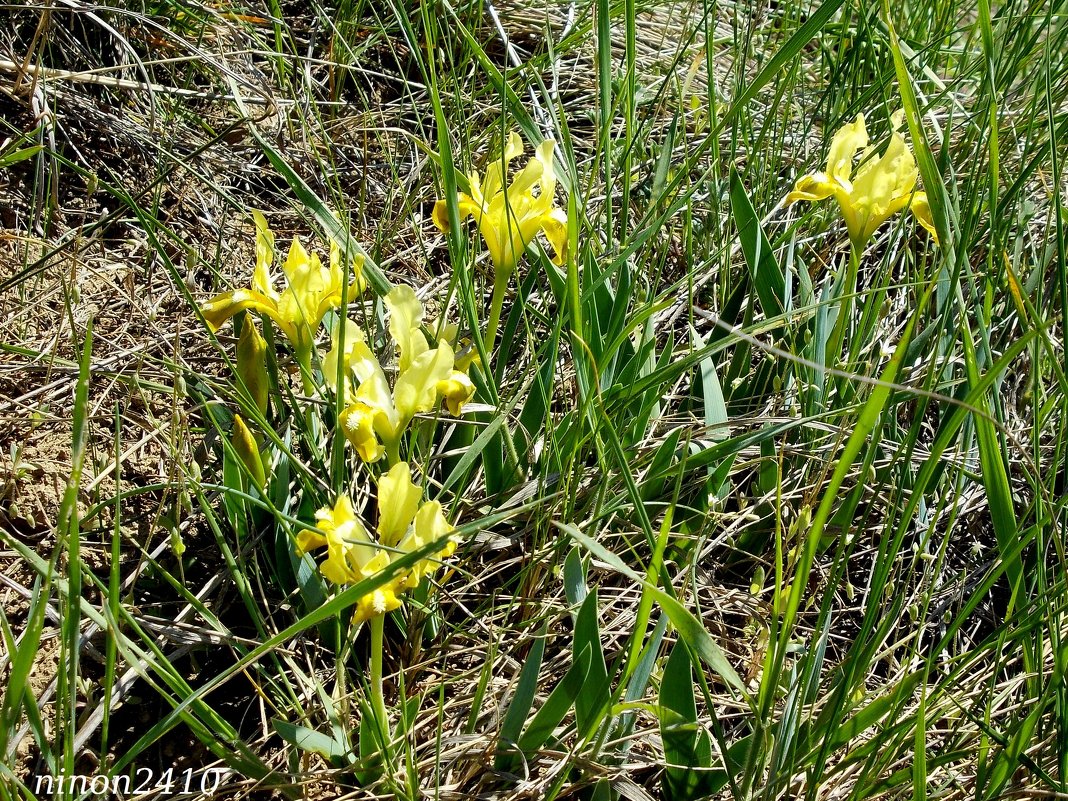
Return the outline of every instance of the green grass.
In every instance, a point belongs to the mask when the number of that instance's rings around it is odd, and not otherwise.
[[[1062,165],[1068,133],[1068,26],[1061,3],[942,0],[932,3],[584,3],[573,8],[495,6],[512,53],[484,3],[189,5],[164,0],[86,14],[15,9],[2,61],[37,65],[38,99],[18,88],[0,98],[0,197],[12,199],[0,241],[0,301],[11,321],[2,340],[3,490],[0,494],[1,635],[0,799],[33,799],[40,775],[224,770],[218,794],[235,798],[262,786],[286,797],[334,797],[355,788],[376,797],[995,799],[1068,793],[1065,500],[1068,385],[1063,334],[1068,287]],[[247,286],[253,263],[251,208],[266,213],[283,249],[294,235],[325,256],[328,242],[365,254],[370,291],[351,310],[380,352],[386,330],[379,296],[406,282],[483,355],[474,410],[419,423],[407,446],[417,473],[458,526],[461,544],[434,582],[384,622],[385,721],[374,708],[372,626],[351,637],[348,608],[387,574],[335,593],[293,549],[294,539],[341,490],[366,502],[375,476],[333,433],[338,409],[331,395],[309,404],[282,335],[270,336],[271,409],[265,415],[233,381],[234,330],[209,335],[195,309],[217,292]],[[558,269],[543,242],[530,247],[511,282],[496,342],[485,335],[494,274],[472,224],[439,234],[429,210],[483,171],[511,129],[532,146],[553,137],[572,257]],[[940,244],[902,214],[883,225],[855,264],[834,201],[782,207],[796,177],[823,168],[832,134],[862,111],[880,152],[902,107]],[[260,492],[229,439],[235,412],[263,436],[274,476]],[[46,526],[26,520],[45,461],[62,481]],[[69,73],[131,64],[90,85]]]

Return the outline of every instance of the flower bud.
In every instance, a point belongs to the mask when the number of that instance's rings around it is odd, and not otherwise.
[[[249,392],[261,415],[266,415],[268,402],[268,378],[266,370],[266,343],[254,323],[250,314],[246,314],[239,339],[236,354],[236,369],[239,377]]]
[[[231,443],[238,457],[248,469],[256,486],[262,488],[266,483],[264,466],[255,437],[239,415],[235,415]]]

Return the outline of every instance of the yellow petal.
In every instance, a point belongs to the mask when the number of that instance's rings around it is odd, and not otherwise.
[[[295,344],[299,341],[297,328],[273,300],[256,291],[247,289],[241,289],[217,295],[200,308],[211,331],[216,332],[230,317],[243,310],[251,310],[268,315],[288,339]]]
[[[358,362],[354,361],[353,370],[361,380],[354,399],[374,411],[374,429],[384,439],[392,441],[397,439],[401,432],[402,424],[394,402],[387,379],[381,367],[368,349],[362,354],[365,358]],[[364,346],[357,348],[357,353],[363,350]]]
[[[519,233],[513,217],[509,216],[506,211],[483,213],[478,219],[480,232],[485,243],[495,270],[499,274],[510,274],[523,252],[523,243],[521,237],[517,246],[514,235]]]
[[[422,494],[421,488],[412,482],[409,465],[404,462],[398,462],[378,481],[378,497],[379,515],[378,532],[381,543],[388,547],[396,547],[406,533],[416,514]]]
[[[859,113],[854,121],[845,125],[834,134],[830,149],[826,174],[832,179],[838,179],[842,181],[849,181],[851,175],[853,162],[858,152],[867,146],[869,140],[865,125],[865,119],[863,113]]]
[[[332,583],[340,585],[354,582],[358,579],[348,568],[344,558],[338,554],[332,554],[319,565],[320,571],[325,578]]]
[[[393,586],[387,584],[360,598],[357,603],[352,619],[353,624],[365,622],[378,615],[384,614],[398,609],[402,604]]]
[[[389,327],[390,333],[399,350],[398,366],[402,372],[408,369],[412,361],[428,349],[426,340],[420,329],[422,324],[423,306],[410,286],[398,283],[383,300],[390,312]]]
[[[311,529],[307,529],[298,534],[296,543],[298,554],[302,555],[308,553],[313,550],[327,545],[327,539],[319,532]]]
[[[320,564],[320,572],[330,581],[337,584],[344,584],[352,581],[356,578],[349,569],[346,554],[347,545],[345,541],[345,536],[363,529],[347,496],[340,496],[333,507],[323,507],[316,512],[316,520],[322,535],[315,535],[307,532],[302,535],[308,542],[327,545],[327,559]],[[298,547],[302,538],[298,537]]]
[[[432,219],[437,228],[443,233],[447,233],[450,229],[449,222],[447,200],[437,200],[433,208],[432,215]]]
[[[418,413],[424,413],[433,409],[437,401],[437,383],[448,377],[453,367],[453,353],[448,344],[443,342],[434,350],[425,352],[415,359],[406,371],[401,374],[397,381],[394,391],[394,402],[399,421],[402,426]]]
[[[415,517],[414,526],[416,535],[420,541],[420,547],[437,540],[449,533],[452,529],[444,515],[441,504],[436,501],[429,501],[421,506]],[[452,555],[456,547],[456,543],[450,539],[437,555],[442,559]]]
[[[504,152],[504,160],[507,162],[521,155],[524,149],[524,145],[519,133],[513,130],[509,132],[509,137]]]
[[[347,378],[353,368],[353,362],[359,359],[366,347],[365,336],[358,322],[349,318],[346,323],[344,331],[344,344],[340,343],[340,323],[335,327],[331,337],[332,345],[322,362],[323,379],[330,389],[336,391],[337,376],[340,362],[343,376]]]
[[[568,219],[566,213],[561,208],[553,208],[550,212],[542,217],[541,222],[544,232],[553,249],[552,262],[560,267],[566,263],[569,245],[568,226]]]
[[[363,277],[363,267],[365,260],[364,254],[356,253],[350,260],[349,266],[353,279],[348,286],[346,296],[347,301],[351,302],[366,290],[366,283]],[[341,250],[332,239],[330,245],[330,263],[329,270],[331,277],[331,285],[340,288],[348,279],[349,270],[342,269],[342,257]]]
[[[440,502],[430,501],[422,505],[417,512],[411,532],[400,544],[400,550],[409,553],[441,538],[448,534],[452,529],[445,517]],[[456,543],[450,540],[443,549],[432,557],[425,558],[416,563],[403,580],[404,589],[414,589],[426,575],[433,573],[437,568],[441,559],[447,558],[455,551]]]
[[[555,170],[553,160],[555,142],[551,140],[545,140],[536,148],[535,157],[542,165],[542,173],[540,181],[540,197],[548,199],[551,203],[555,190],[556,185]]]
[[[455,357],[454,366],[457,371],[468,373],[472,364],[481,364],[477,350],[472,344],[470,340],[466,338],[457,343],[458,348],[455,352]]]
[[[784,202],[787,206],[799,201],[808,201],[813,202],[822,200],[833,195],[840,185],[825,173],[818,172],[804,175],[796,181],[794,189],[787,195]]]
[[[286,259],[282,268],[287,281],[291,284],[295,281],[301,283],[307,280],[304,274],[308,272],[311,262],[311,257],[300,241],[295,235],[290,244]]]
[[[309,255],[295,236],[283,268],[287,279],[287,288],[281,295],[278,303],[279,313],[293,325],[300,335],[300,340],[293,343],[298,346],[309,346],[321,319],[321,302],[328,293],[328,271],[324,270],[317,255]]]
[[[522,197],[531,194],[533,187],[540,182],[546,165],[540,158],[535,157],[519,172],[509,185],[507,191],[508,201],[514,210]],[[551,164],[552,142],[545,142],[548,146],[550,170]]]
[[[921,191],[916,193],[913,197],[910,206],[912,212],[921,226],[927,230],[933,238],[936,244],[939,242],[936,228],[934,223],[926,193]]]
[[[443,398],[450,413],[454,416],[459,416],[465,404],[470,401],[474,394],[475,388],[471,380],[466,373],[454,369],[448,378],[438,382],[437,389],[439,395]]]
[[[858,247],[862,247],[870,237],[869,229],[871,225],[867,207],[856,205],[848,195],[843,198],[839,197],[839,205],[841,213],[851,240]]]
[[[338,418],[345,437],[356,450],[362,460],[366,463],[372,463],[381,458],[384,453],[384,448],[376,435],[375,420],[377,413],[375,409],[360,402],[355,402],[343,410]]]
[[[510,161],[523,153],[523,141],[517,132],[511,131],[502,153],[500,157],[492,159],[487,166],[485,179],[480,188],[485,201],[489,202],[502,190]]]
[[[439,341],[444,340],[455,347],[459,330],[459,326],[455,323],[446,322],[443,317],[430,327],[430,330],[437,333],[435,338]]]
[[[333,532],[340,528],[350,524],[356,520],[355,511],[348,496],[340,495],[332,508],[328,506],[319,509],[314,515],[321,530],[328,533]]]
[[[894,132],[886,150],[879,158],[869,160],[862,165],[852,185],[851,195],[855,205],[869,208],[871,216],[881,218],[879,224],[896,211],[904,207],[901,199],[907,199],[912,194],[918,175],[913,155],[899,133]],[[890,209],[897,202],[898,209]]]
[[[326,507],[316,512],[316,519],[320,529],[324,532],[329,556],[320,566],[320,570],[327,579],[337,584],[352,583],[361,579],[368,564],[373,562],[381,552],[374,544],[362,523],[358,518],[347,496],[341,495],[333,507]]]
[[[389,552],[379,549],[369,542],[368,544],[358,544],[350,547],[349,553],[353,556],[353,560],[359,562],[358,571],[361,578],[367,578],[377,574],[389,566],[391,559]]]
[[[377,376],[382,384],[385,384],[388,391],[388,384],[385,379],[385,375],[378,361],[364,340],[354,343],[348,358],[349,369],[356,377],[359,384],[363,383],[373,377]]]
[[[851,235],[858,246],[863,246],[885,221],[908,205],[915,186],[918,174],[913,155],[901,135],[894,130],[886,150],[878,159],[872,159],[862,164],[853,183],[850,200],[858,215],[864,218],[863,228],[856,232],[851,229]]]
[[[277,294],[273,288],[273,283],[269,269],[274,260],[275,238],[263,214],[253,209],[252,213],[256,227],[256,240],[255,251],[256,263],[252,281],[252,286],[265,295],[277,301]]]

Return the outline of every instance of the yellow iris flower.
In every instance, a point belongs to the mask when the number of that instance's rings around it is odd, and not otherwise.
[[[302,554],[323,547],[327,547],[327,558],[319,565],[323,576],[337,585],[354,584],[383,570],[394,560],[446,535],[451,529],[437,501],[420,503],[423,490],[412,482],[408,463],[399,462],[378,481],[379,522],[377,538],[372,537],[357,516],[347,496],[341,496],[333,506],[320,509],[316,514],[318,530],[306,530],[297,537],[297,549]],[[439,561],[452,555],[456,544],[450,541],[435,557],[422,559],[401,576],[358,599],[352,620],[358,623],[399,608],[403,592],[417,587],[422,579],[434,571]]]
[[[485,242],[498,275],[510,275],[527,246],[540,230],[544,232],[554,251],[554,264],[564,264],[567,252],[567,215],[553,204],[556,182],[553,164],[554,143],[547,139],[537,147],[534,158],[505,186],[509,162],[523,153],[523,144],[519,134],[512,132],[500,158],[492,161],[487,167],[484,181],[475,171],[468,175],[471,193],[458,193],[458,206],[461,220],[473,216]],[[449,227],[446,200],[438,200],[431,215],[440,231],[447,232]]]
[[[412,552],[448,534],[452,529],[445,517],[440,503],[436,501],[420,502],[423,490],[412,482],[410,467],[406,462],[398,462],[378,482],[379,516],[379,537],[383,545],[397,550],[395,556]],[[402,590],[410,590],[418,586],[422,579],[436,569],[440,560],[452,556],[457,544],[450,540],[444,548],[432,557],[425,558],[416,563],[397,583]]]
[[[360,335],[349,337],[348,332],[355,327],[355,322],[347,326],[344,354],[336,343],[324,361],[324,372],[336,371],[339,358],[344,360],[358,387],[353,394],[345,389],[346,408],[341,413],[340,422],[345,435],[364,461],[373,462],[389,451],[393,462],[397,460],[400,437],[416,414],[432,412],[441,398],[445,399],[451,413],[458,415],[467,401],[473,396],[474,387],[467,375],[455,369],[453,347],[444,339],[431,349],[421,329],[423,309],[413,290],[406,285],[397,285],[384,300],[390,313],[389,330],[398,350],[398,375],[392,390],[384,370]]]
[[[852,242],[858,250],[864,246],[879,227],[894,214],[910,207],[918,222],[938,240],[925,192],[914,192],[918,173],[913,154],[899,132],[904,112],[899,110],[892,117],[891,140],[884,153],[876,159],[870,147],[863,114],[858,114],[854,122],[845,125],[833,136],[826,170],[802,176],[785,199],[787,205],[801,200],[816,201],[832,196],[837,200]],[[863,152],[862,162],[853,175],[853,164],[859,152]]]
[[[332,244],[329,267],[324,267],[316,254],[309,254],[295,236],[282,269],[286,279],[286,288],[281,292],[276,291],[270,269],[275,257],[274,236],[261,213],[253,212],[256,224],[256,264],[250,288],[219,294],[201,308],[210,329],[215,332],[227,320],[239,311],[248,309],[263,313],[271,318],[299,353],[310,353],[316,331],[326,312],[341,305],[347,270],[343,269],[340,250]],[[364,288],[362,273],[363,257],[359,256],[351,262],[355,277],[348,288],[347,297],[353,300]]]

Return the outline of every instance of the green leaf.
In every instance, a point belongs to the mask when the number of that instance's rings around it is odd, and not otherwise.
[[[756,292],[766,317],[773,318],[784,315],[787,309],[784,274],[773,253],[771,245],[762,229],[758,218],[736,170],[732,168],[730,175],[730,195],[733,214],[738,229],[741,248],[752,278]]]
[[[515,691],[501,724],[498,737],[500,741],[509,744],[518,742],[523,725],[527,719],[535,697],[540,669],[544,655],[548,625],[547,621],[542,627],[534,641],[521,670]],[[498,755],[497,769],[506,770],[507,759],[502,755]]]
[[[24,148],[0,154],[0,168],[4,168],[31,158],[43,150],[43,146],[35,144]]]
[[[581,692],[575,701],[576,720],[580,733],[586,734],[594,730],[608,709],[610,702],[608,675],[597,617],[599,609],[596,587],[585,597],[575,622],[574,652],[590,651],[589,669]]]
[[[985,397],[975,404],[984,414],[973,414],[972,418],[975,428],[981,467],[981,476],[986,492],[991,519],[999,549],[1005,562],[1005,570],[1014,594],[1021,590],[1024,571],[1018,548],[1019,533],[1005,459],[1001,448],[997,431],[992,420],[989,399]],[[978,383],[978,372],[974,350],[966,339],[965,344],[965,360],[971,384]]]
[[[577,548],[572,548],[565,558],[563,567],[564,589],[569,605],[576,606],[584,602],[588,594],[588,590],[586,582],[586,571],[579,552]]]
[[[543,706],[538,710],[518,742],[518,746],[523,753],[531,754],[547,742],[553,732],[573,705],[577,708],[579,700],[589,680],[591,666],[594,661],[592,649],[588,646],[580,652],[563,678],[553,689]]]
[[[0,706],[0,758],[7,760],[7,747],[11,737],[16,731],[20,722],[20,712],[24,690],[29,691],[28,680],[37,656],[42,635],[48,599],[44,592],[51,586],[49,581],[43,588],[39,578],[35,583],[21,639],[18,644],[7,640],[13,633],[4,625],[5,649],[12,657],[6,678],[7,683]]]
[[[306,752],[317,753],[328,759],[333,763],[343,762],[351,754],[351,750],[347,745],[340,743],[332,737],[312,729],[286,721],[274,718],[271,722],[274,730],[283,739]]]
[[[983,790],[983,797],[990,799],[1002,797],[1001,791],[1010,778],[1014,774],[1031,742],[1036,728],[1046,710],[1044,703],[1036,703],[1032,711],[1024,719],[1005,747],[998,753],[990,770],[987,783]]]
[[[694,693],[692,667],[688,650],[680,640],[673,648],[665,666],[660,688],[659,703],[661,708],[660,728],[665,758],[664,788],[668,797],[686,800],[702,797],[707,791],[702,773],[697,769],[711,767],[711,750],[707,735],[698,725],[696,701]]]
[[[742,697],[746,696],[745,686],[719,647],[698,619],[677,600],[658,587],[639,575],[599,543],[569,524],[555,523],[558,527],[586,548],[597,558],[633,581],[642,584],[659,604],[678,633],[707,665],[732,689]]]

